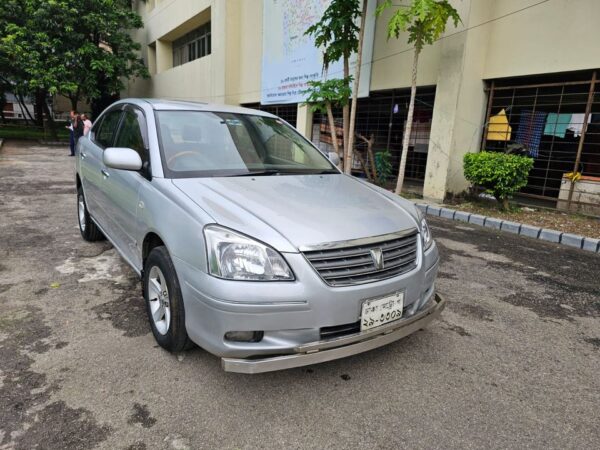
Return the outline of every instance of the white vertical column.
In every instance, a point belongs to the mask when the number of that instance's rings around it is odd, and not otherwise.
[[[297,106],[297,118],[296,129],[305,137],[310,140],[312,136],[313,114],[310,110],[308,106],[300,103]]]

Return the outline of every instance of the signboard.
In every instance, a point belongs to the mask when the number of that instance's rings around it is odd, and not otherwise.
[[[301,92],[307,88],[307,81],[322,79],[322,50],[315,46],[313,37],[304,34],[309,27],[319,21],[332,0],[264,0],[263,9],[263,46],[261,92],[261,104],[299,103],[305,101],[306,95]],[[375,0],[371,0],[368,4],[367,17],[363,48],[361,75],[358,93],[360,97],[368,96],[369,91],[375,22]],[[330,65],[327,75],[330,78],[343,78],[343,64],[341,60]],[[356,62],[356,54],[350,59],[350,74],[353,75]]]

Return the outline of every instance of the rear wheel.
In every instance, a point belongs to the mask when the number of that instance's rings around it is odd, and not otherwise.
[[[85,201],[85,197],[81,185],[77,189],[77,199],[78,221],[80,232],[84,240],[91,242],[104,239],[103,234],[91,218]]]
[[[160,246],[152,249],[145,263],[143,285],[147,312],[153,334],[156,340],[160,346],[171,352],[178,352],[190,348],[192,344],[188,337],[185,327],[185,313],[181,291],[173,263],[165,247]]]

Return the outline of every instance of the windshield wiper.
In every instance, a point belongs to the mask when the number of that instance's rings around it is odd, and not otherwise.
[[[264,169],[266,170],[261,170],[238,174],[228,175],[234,177],[259,176],[284,175],[309,175],[332,174],[337,174],[338,172],[330,169],[324,170],[313,170],[309,169],[303,170],[292,170],[270,169]]]
[[[289,174],[292,172],[285,172],[280,170],[272,169],[265,169],[267,170],[254,171],[238,174],[232,175],[230,175],[234,177],[255,176],[265,176],[276,175],[285,174]]]
[[[329,169],[325,170],[324,170],[316,172],[312,172],[309,174],[339,174],[339,172],[335,170]]]

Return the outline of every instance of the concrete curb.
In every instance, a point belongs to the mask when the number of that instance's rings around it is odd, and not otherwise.
[[[70,142],[66,141],[48,141],[40,139],[38,142],[40,145],[51,146],[62,146],[60,147],[68,146]]]
[[[533,226],[480,215],[451,209],[438,206],[416,203],[416,206],[422,211],[428,215],[445,218],[495,229],[505,232],[511,233],[555,243],[596,253],[600,253],[600,240],[596,239]]]

